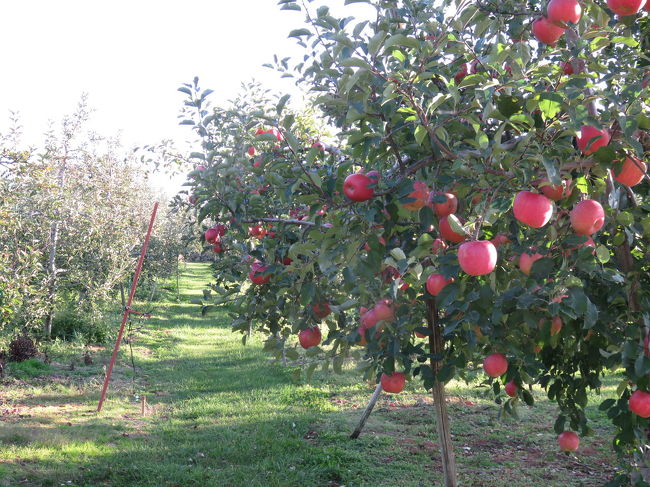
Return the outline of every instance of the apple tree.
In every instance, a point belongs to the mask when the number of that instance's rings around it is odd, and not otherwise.
[[[374,11],[368,20],[335,17],[327,7],[311,8],[309,1],[280,0],[281,9],[305,13],[306,23],[290,33],[306,49],[303,59],[276,59],[275,67],[307,89],[323,122],[308,123],[287,108],[287,96],[271,101],[258,92],[249,92],[226,107],[211,107],[197,80],[179,89],[187,95],[182,123],[193,127],[202,140],[189,178],[188,205],[194,207],[205,232],[202,236],[218,256],[210,305],[229,302],[235,330],[245,333],[252,329],[268,334],[267,348],[280,352],[289,336],[297,335],[308,356],[321,359],[336,371],[350,356],[364,360],[366,375],[386,382],[385,390],[400,391],[405,378],[418,379],[434,394],[446,486],[456,486],[455,464],[444,397],[444,384],[453,378],[468,378],[482,365],[496,397],[508,413],[519,403],[533,404],[527,385],[538,384],[560,408],[555,426],[561,450],[572,451],[591,430],[585,414],[589,391],[601,389],[603,375],[619,370],[617,397],[599,404],[617,428],[612,447],[631,460],[631,475],[619,475],[610,485],[650,485],[648,435],[650,429],[649,268],[650,209],[646,161],[650,150],[649,77],[650,20],[640,0],[520,2],[504,1],[347,0],[366,4]],[[323,139],[324,127],[333,133]]]

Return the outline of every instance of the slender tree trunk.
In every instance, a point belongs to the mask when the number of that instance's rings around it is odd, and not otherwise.
[[[56,258],[58,245],[59,229],[59,222],[55,221],[50,228],[50,236],[49,234],[50,247],[48,255],[48,263],[47,268],[48,282],[46,300],[47,300],[48,312],[45,318],[43,331],[45,338],[50,338],[51,336],[56,294],[58,285],[56,262]]]
[[[444,384],[436,379],[433,388],[433,395],[436,417],[436,422],[442,458],[442,462],[445,487],[457,487],[455,455],[451,438],[450,428],[444,386]],[[442,331],[439,322],[439,316],[434,298],[427,301],[427,318],[428,326],[430,331],[429,342],[430,353],[433,355],[442,355],[444,348],[444,340],[442,336]],[[431,359],[431,365],[434,375],[437,375],[442,365],[441,361],[437,360]]]
[[[358,438],[365,425],[365,424],[373,409],[381,393],[382,389],[381,382],[379,382],[376,387],[370,399],[358,424],[355,429],[350,436],[351,439],[355,439]]]

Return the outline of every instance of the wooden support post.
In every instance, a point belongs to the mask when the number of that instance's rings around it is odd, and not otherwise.
[[[433,397],[436,416],[436,422],[442,458],[442,462],[445,487],[457,487],[455,456],[451,438],[449,421],[444,387],[444,383],[435,380],[432,393]],[[430,332],[429,341],[430,354],[434,355],[443,355],[444,345],[435,298],[427,300],[427,321]],[[437,375],[442,365],[441,361],[432,358],[430,362],[433,373]]]
[[[382,389],[381,382],[379,382],[376,387],[357,426],[350,436],[351,439],[355,439],[359,437],[360,434],[364,427],[365,423],[370,415],[381,393]]]

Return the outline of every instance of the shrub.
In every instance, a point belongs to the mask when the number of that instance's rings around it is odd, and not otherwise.
[[[108,338],[108,327],[97,323],[93,324],[88,318],[71,310],[66,310],[55,315],[52,325],[52,338],[58,338],[65,341],[71,341],[76,339],[80,339],[86,343],[104,343]]]
[[[9,345],[9,360],[15,362],[22,362],[34,357],[39,353],[34,342],[30,337],[24,336],[19,336],[12,340]]]

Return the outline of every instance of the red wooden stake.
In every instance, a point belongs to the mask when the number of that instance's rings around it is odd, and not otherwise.
[[[155,202],[147,232],[131,287],[127,303],[124,312],[123,317],[111,358],[102,389],[97,411],[100,412],[104,403],[109,382],[119,349],[126,323],[131,312],[131,305],[135,294],[142,267],[156,215],[159,203]]]

